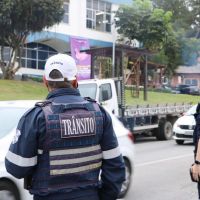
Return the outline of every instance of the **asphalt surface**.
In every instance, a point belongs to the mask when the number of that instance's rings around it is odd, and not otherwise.
[[[174,140],[166,141],[158,141],[154,138],[141,138],[136,141],[135,148],[135,171],[132,179],[132,183],[129,191],[124,200],[190,200],[197,200],[197,187],[195,183],[191,182],[189,174],[189,168],[193,161],[193,144],[189,143],[185,143],[184,145],[177,145]]]

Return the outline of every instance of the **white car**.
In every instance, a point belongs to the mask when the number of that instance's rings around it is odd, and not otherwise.
[[[0,158],[0,199],[3,200],[32,200],[32,196],[30,195],[28,191],[23,189],[23,180],[21,179],[19,180],[14,178],[14,177],[7,173],[4,162],[5,158],[7,152],[14,135],[15,135],[15,130],[18,122],[20,118],[26,110],[33,106],[35,103],[35,101],[17,101],[3,102],[4,101],[0,102],[0,153],[1,151]]]
[[[134,139],[133,134],[126,128],[124,126],[110,110],[106,109],[107,111],[110,115],[111,116],[114,130],[118,139],[120,149],[123,156],[125,162],[126,172],[126,179],[123,184],[121,190],[120,198],[124,197],[126,194],[130,186],[131,180],[134,170],[134,144],[133,146]]]
[[[197,105],[193,105],[185,114],[184,112],[184,115],[177,119],[173,126],[173,131],[174,135],[173,138],[175,139],[176,143],[181,145],[182,143],[183,145],[184,141],[189,141],[193,142],[193,134],[196,123],[194,117],[195,112],[196,114],[196,109]]]
[[[8,174],[5,168],[4,159],[9,147],[15,133],[16,127],[21,116],[30,108],[34,106],[37,101],[26,100],[24,101],[0,101],[0,160],[0,200],[32,200],[32,197],[27,190],[23,189],[23,179],[19,180]],[[133,136],[130,131],[123,126],[123,125],[115,116],[111,114],[114,129],[116,133],[121,151],[125,161],[126,167],[126,180],[123,184],[121,193],[120,197],[124,197],[127,192],[130,185],[131,179],[134,169],[134,151]]]

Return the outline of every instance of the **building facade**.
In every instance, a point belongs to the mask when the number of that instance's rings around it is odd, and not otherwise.
[[[40,33],[33,34],[28,37],[26,45],[23,51],[22,62],[22,68],[17,72],[20,74],[29,74],[42,75],[46,59],[50,56],[57,53],[70,53],[70,38],[75,37],[88,39],[91,48],[98,47],[105,47],[112,46],[115,41],[116,35],[116,31],[113,23],[114,21],[114,13],[118,8],[120,4],[130,4],[133,0],[104,0],[106,1],[98,0],[64,0],[64,4],[63,6],[65,13],[62,22],[53,26],[53,27],[44,30]]]
[[[185,66],[179,66],[179,67],[176,71],[175,75],[172,77],[171,84],[174,87],[180,84],[193,85],[198,87],[199,89],[200,87],[200,65],[195,65],[197,66],[189,66],[191,67]]]

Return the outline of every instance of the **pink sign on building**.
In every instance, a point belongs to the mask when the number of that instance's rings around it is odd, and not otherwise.
[[[72,37],[70,38],[71,48],[71,53],[72,57],[76,60],[76,62],[78,69],[78,73],[77,77],[79,81],[80,80],[90,79],[91,73],[91,55],[88,54],[84,52],[80,52],[83,50],[88,49],[90,48],[89,41],[90,40],[82,38],[76,37]]]

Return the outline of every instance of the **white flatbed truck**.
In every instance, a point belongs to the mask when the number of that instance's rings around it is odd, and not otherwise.
[[[92,79],[86,80],[79,81],[79,90],[82,96],[92,98],[115,114],[134,135],[147,133],[145,134],[150,134],[154,136],[159,140],[168,140],[172,138],[173,134],[172,128],[174,123],[178,117],[189,109],[193,105],[189,104],[173,104],[169,105],[167,104],[163,105],[147,106],[126,106],[125,103],[125,97],[124,99],[125,93],[124,88],[120,79]]]

